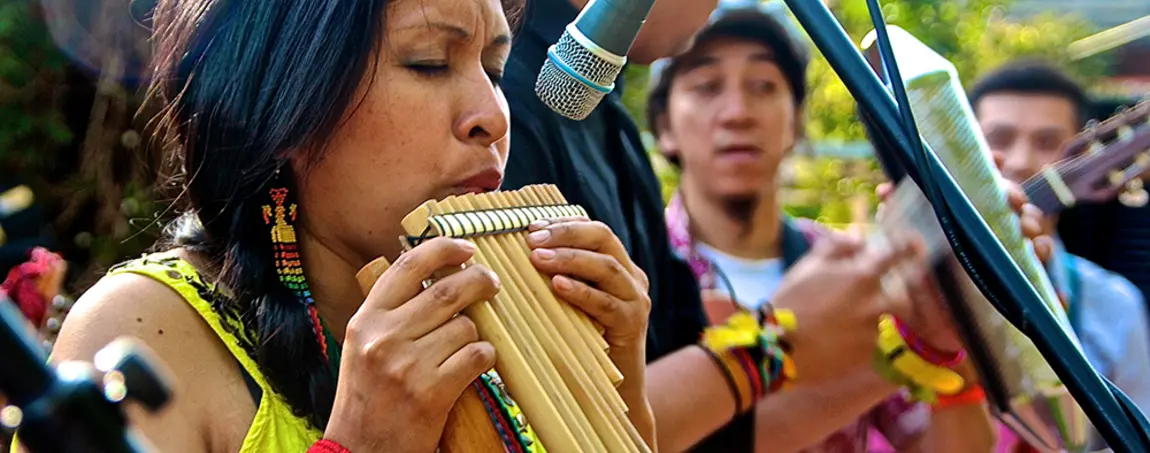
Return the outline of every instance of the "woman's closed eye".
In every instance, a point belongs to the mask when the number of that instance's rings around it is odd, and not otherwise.
[[[430,61],[432,62],[417,62],[405,64],[405,67],[422,76],[429,77],[439,77],[448,75],[452,68],[447,62]],[[489,69],[485,71],[487,77],[493,85],[498,85],[502,80],[505,73],[501,70],[491,70]]]
[[[443,61],[427,61],[423,62],[416,62],[404,64],[407,68],[423,76],[442,76],[447,74],[450,69],[449,65]]]

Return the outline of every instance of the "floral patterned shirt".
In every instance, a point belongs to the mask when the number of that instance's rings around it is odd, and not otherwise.
[[[896,448],[910,444],[924,432],[930,422],[930,411],[927,405],[910,401],[903,393],[887,399],[863,415],[856,421],[830,435],[819,444],[805,449],[800,453],[867,453],[886,450],[867,450],[874,446],[867,439],[872,435],[881,436],[877,444],[887,444]],[[696,250],[691,233],[689,217],[679,194],[675,194],[666,208],[666,220],[671,244],[676,253],[687,262],[698,279],[702,290],[718,289],[718,278],[714,265]],[[788,267],[800,258],[818,238],[832,233],[812,221],[801,219],[786,219],[781,237],[784,266]]]

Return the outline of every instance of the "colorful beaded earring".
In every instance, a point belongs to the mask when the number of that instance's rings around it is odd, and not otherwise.
[[[325,335],[313,298],[305,278],[294,226],[298,211],[287,184],[288,177],[277,168],[275,178],[269,189],[270,203],[262,206],[262,213],[265,223],[270,226],[270,238],[273,245],[274,261],[278,278],[305,305],[318,342],[325,359],[329,359]]]

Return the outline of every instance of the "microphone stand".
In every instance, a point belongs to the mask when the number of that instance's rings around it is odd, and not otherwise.
[[[887,161],[895,161],[894,169],[903,171],[924,191],[960,262],[984,296],[1013,324],[1029,337],[1114,451],[1135,453],[1150,451],[1150,424],[1136,407],[1131,407],[1130,400],[1097,373],[1062,329],[1055,317],[1044,307],[1038,294],[936,155],[918,135],[905,129],[893,99],[824,3],[810,0],[784,0],[854,97],[877,143],[887,146]]]
[[[46,355],[27,332],[27,324],[12,302],[0,296],[0,383],[0,391],[8,400],[10,405],[1,421],[4,428],[17,429],[21,445],[30,452],[105,453],[133,453],[151,451],[146,440],[129,427],[122,403],[133,399],[151,411],[156,411],[169,401],[170,391],[162,374],[144,348],[127,339],[118,339],[96,353],[94,365],[80,362],[63,362],[54,369],[48,368]]]

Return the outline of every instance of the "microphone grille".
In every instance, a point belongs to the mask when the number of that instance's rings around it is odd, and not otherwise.
[[[585,119],[595,108],[606,94],[614,88],[614,82],[622,69],[622,64],[610,62],[579,41],[567,30],[549,50],[549,55],[542,68],[536,82],[536,95],[552,110],[570,119],[579,120]]]

